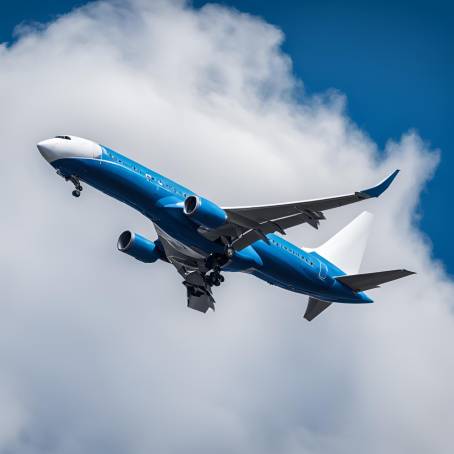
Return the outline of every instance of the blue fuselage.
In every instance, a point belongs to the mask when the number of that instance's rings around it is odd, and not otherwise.
[[[51,164],[64,176],[77,175],[81,180],[141,212],[169,236],[204,256],[224,252],[224,245],[220,242],[210,241],[198,232],[198,227],[183,211],[183,202],[188,195],[195,195],[192,191],[122,155],[104,146],[100,158],[71,157],[54,160]],[[334,265],[314,252],[307,252],[276,235],[268,234],[269,244],[261,240],[236,253],[232,259],[222,269],[226,271],[239,271],[249,273],[272,284],[294,292],[303,293],[325,301],[353,303],[364,303],[372,301],[363,293],[356,293],[334,278],[346,274]]]

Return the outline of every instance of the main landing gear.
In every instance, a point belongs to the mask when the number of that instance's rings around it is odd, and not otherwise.
[[[75,188],[72,192],[72,195],[77,198],[80,197],[81,192],[83,189],[82,184],[81,186],[79,178],[73,175],[69,176],[71,177],[65,177],[66,182],[67,181],[71,181],[73,184]]]
[[[205,264],[208,271],[212,270],[210,274],[205,274],[205,281],[207,285],[212,286],[219,286],[225,280],[221,273],[221,268],[231,260],[235,254],[235,251],[233,247],[228,244],[225,249],[223,254],[211,254],[207,259]]]

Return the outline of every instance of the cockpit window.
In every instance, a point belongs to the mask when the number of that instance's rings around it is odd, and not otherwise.
[[[59,135],[54,138],[57,138],[68,140],[71,140],[71,137],[66,135]]]

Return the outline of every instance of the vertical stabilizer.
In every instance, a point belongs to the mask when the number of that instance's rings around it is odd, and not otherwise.
[[[335,265],[347,274],[354,274],[358,273],[366,246],[373,217],[371,213],[365,211],[325,243],[319,247],[315,249],[317,253]]]

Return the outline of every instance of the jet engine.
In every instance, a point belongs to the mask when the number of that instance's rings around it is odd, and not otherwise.
[[[118,238],[117,246],[118,250],[127,254],[145,263],[152,263],[161,258],[161,250],[158,241],[153,242],[140,235],[130,231],[124,231]]]
[[[227,215],[225,211],[213,202],[195,195],[189,195],[184,202],[184,213],[199,225],[208,229],[215,229],[220,227],[226,223],[227,219]]]

